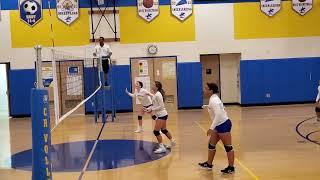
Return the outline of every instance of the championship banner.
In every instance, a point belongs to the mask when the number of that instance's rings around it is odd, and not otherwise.
[[[183,21],[189,17],[192,13],[193,11],[193,4],[192,0],[171,0],[171,13],[180,20]]]
[[[292,7],[296,12],[302,16],[304,15],[312,9],[313,5],[313,0],[292,0]]]
[[[140,17],[149,22],[150,22],[158,16],[160,10],[159,9],[159,0],[137,0],[138,9],[138,13]]]
[[[281,0],[260,0],[260,7],[261,11],[267,15],[267,16],[271,17],[275,15],[276,13],[280,11],[281,7]]]
[[[57,14],[58,19],[59,19],[66,24],[69,25],[75,21],[79,16],[79,1],[77,0],[56,0],[57,6],[56,4]]]
[[[19,3],[19,5],[20,19],[27,24],[32,27],[42,19],[42,5],[41,0],[20,0]]]

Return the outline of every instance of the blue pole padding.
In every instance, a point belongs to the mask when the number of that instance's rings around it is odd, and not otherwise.
[[[31,106],[32,128],[32,180],[44,180],[42,179],[51,180],[52,178],[52,174],[50,154],[51,139],[50,124],[50,111],[49,104],[48,89],[31,89]]]
[[[102,99],[101,97],[102,104],[101,102],[102,106],[101,110],[102,116],[102,123],[105,123],[106,121],[106,114],[105,99],[105,95],[106,97],[105,93],[105,89],[103,88],[101,88],[102,93],[101,93],[102,95]],[[101,82],[102,86],[104,86],[105,82],[104,76],[104,72],[102,71],[100,72]]]

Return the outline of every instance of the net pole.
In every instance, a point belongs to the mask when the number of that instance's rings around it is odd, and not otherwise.
[[[54,84],[53,88],[54,94],[53,92],[54,98],[54,104],[55,120],[55,125],[57,126],[59,124],[60,112],[60,106],[59,93],[57,73],[56,62],[55,58],[55,54],[54,49],[51,49],[52,66],[53,76],[53,84]]]
[[[36,57],[36,86],[39,90],[39,88],[43,88],[42,77],[42,65],[41,52],[42,48],[41,45],[37,45],[36,47],[35,45]]]
[[[116,115],[116,113],[115,115],[116,109],[115,101],[114,82],[114,71],[111,58],[110,59],[110,68],[111,66],[110,74],[110,78],[111,90],[110,88],[111,94],[111,117],[113,123]]]
[[[52,174],[50,154],[51,139],[50,124],[50,113],[49,102],[48,89],[43,87],[42,78],[42,67],[41,46],[35,46],[36,54],[36,62],[37,84],[36,88],[31,89],[31,108],[32,130],[32,180],[41,180],[45,179],[52,180]]]
[[[101,92],[102,96],[101,101],[102,101],[101,105],[102,105],[101,111],[102,115],[102,123],[105,123],[106,121],[106,115],[105,100],[106,95],[105,90],[105,88],[101,88]],[[104,87],[105,82],[103,69],[102,68],[102,58],[100,55],[99,60],[99,75],[100,85]]]
[[[93,87],[94,90],[98,84],[99,86],[100,82],[99,81],[97,85],[95,80],[99,79],[98,78],[99,69],[98,65],[96,69],[95,66],[95,59],[93,59],[93,64],[94,78],[93,85],[94,89]],[[97,93],[94,97],[94,101],[93,105],[94,111],[95,123],[97,123],[98,117],[98,112],[97,114],[98,110],[98,97]]]

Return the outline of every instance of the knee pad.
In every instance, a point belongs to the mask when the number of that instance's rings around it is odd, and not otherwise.
[[[225,145],[224,148],[225,146],[225,151],[228,152],[232,151],[233,149],[232,145]]]
[[[216,146],[209,143],[208,145],[208,149],[211,150],[216,150]]]
[[[167,129],[163,129],[160,131],[164,134],[167,134],[168,132],[168,130]]]
[[[138,120],[142,120],[142,116],[138,116]]]
[[[315,110],[316,113],[319,113],[320,112],[320,108],[318,107],[316,107]]]
[[[160,131],[158,131],[154,130],[153,132],[155,136],[159,136],[160,135]]]
[[[154,115],[152,115],[152,119],[155,120],[158,118]]]

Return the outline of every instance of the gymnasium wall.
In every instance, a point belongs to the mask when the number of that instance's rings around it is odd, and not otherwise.
[[[135,1],[130,0],[119,0],[117,4],[120,14],[115,17],[119,20],[118,25],[121,41],[110,44],[114,53],[113,57],[121,69],[119,75],[120,82],[130,83],[129,57],[143,57],[148,56],[146,48],[149,43],[157,44],[159,51],[157,56],[177,56],[178,62],[177,70],[178,74],[179,108],[198,107],[202,104],[202,96],[201,87],[196,87],[201,84],[201,66],[199,62],[200,54],[210,54],[241,53],[240,73],[241,81],[241,104],[278,103],[311,101],[315,95],[315,85],[319,71],[311,69],[320,69],[320,40],[319,35],[320,31],[316,21],[320,13],[320,0],[315,0],[313,9],[304,16],[297,15],[290,7],[290,1],[284,1],[282,10],[272,18],[265,16],[260,10],[258,1],[247,0],[231,1],[205,1],[195,2],[193,15],[183,23],[169,15],[169,0],[160,0],[161,7],[159,17],[149,24],[137,17]],[[49,23],[47,4],[42,5],[45,7],[43,20],[33,28],[30,28],[18,19],[17,6],[18,0],[7,1],[1,0],[2,8],[0,26],[0,61],[10,62],[15,75],[10,77],[10,83],[17,83],[16,78],[27,76],[32,79],[30,72],[34,67],[34,51],[33,46],[40,43],[44,46],[50,46]],[[55,37],[57,49],[65,51],[74,55],[83,56],[91,54],[94,44],[89,43],[91,23],[90,16],[87,12],[89,7],[89,0],[80,0],[81,13],[79,19],[69,27],[63,24],[55,17],[53,21],[55,32]],[[295,88],[294,83],[285,84],[288,81],[293,81],[297,84],[303,84],[306,76],[310,78],[308,88],[304,92],[305,96],[299,99],[295,99],[284,93],[280,94],[280,90],[299,94],[300,90]],[[13,97],[23,91],[28,91],[31,86],[11,86],[10,92]],[[120,109],[128,109],[131,102],[129,98],[121,97]],[[44,49],[43,56],[45,60],[50,60],[50,54],[48,49]],[[184,96],[191,91],[185,90],[190,87],[197,96]],[[19,109],[14,106],[20,106],[11,99],[11,109]],[[107,26],[105,24],[97,31],[102,33]],[[106,37],[113,37],[109,29],[105,36]],[[305,68],[305,62],[310,62],[310,68]],[[272,98],[265,98],[268,92]],[[191,72],[190,76],[184,76],[187,72]],[[28,105],[28,97],[24,104]],[[29,111],[21,111],[22,115]],[[269,83],[264,83],[267,78]],[[13,112],[18,115],[20,112]],[[301,63],[299,67],[296,63]]]

